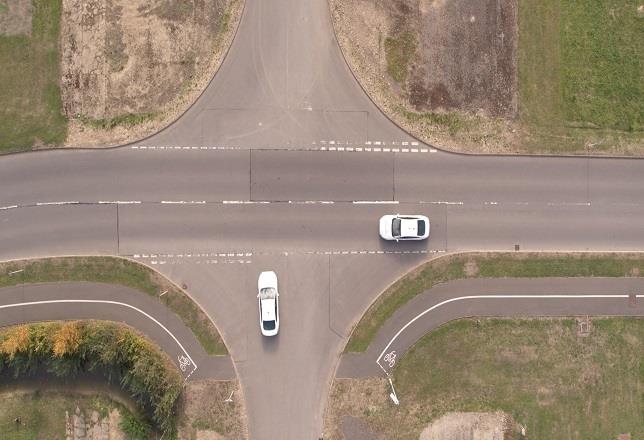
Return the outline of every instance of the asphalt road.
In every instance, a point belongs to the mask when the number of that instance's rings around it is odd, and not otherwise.
[[[77,254],[126,255],[151,265],[179,283],[183,283],[216,322],[231,353],[246,398],[251,438],[310,439],[319,437],[328,387],[349,329],[380,291],[403,273],[433,255],[456,250],[626,250],[644,249],[644,161],[619,159],[495,157],[451,155],[417,143],[382,116],[353,79],[334,40],[326,0],[247,0],[240,28],[224,64],[201,98],[180,120],[156,136],[124,148],[101,151],[51,151],[0,157],[0,259]],[[432,220],[432,235],[427,243],[384,244],[377,236],[377,217],[392,212],[426,214]],[[282,323],[279,337],[270,340],[260,337],[255,292],[259,271],[273,269],[280,279]]]

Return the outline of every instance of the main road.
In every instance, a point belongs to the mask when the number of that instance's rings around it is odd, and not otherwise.
[[[640,250],[644,248],[644,161],[621,159],[465,156],[445,153],[417,142],[388,121],[362,92],[344,62],[335,42],[326,0],[247,0],[240,27],[224,64],[204,94],[182,118],[156,136],[119,149],[96,151],[50,151],[7,156],[0,159],[0,259],[77,254],[104,254],[128,256],[149,264],[179,283],[183,283],[218,324],[232,357],[246,397],[251,438],[309,439],[319,437],[329,382],[350,328],[378,293],[401,274],[432,255],[459,250]],[[431,240],[420,244],[387,244],[378,239],[377,222],[380,215],[393,212],[427,214],[432,222]],[[257,275],[268,268],[276,271],[280,280],[282,325],[278,338],[260,337],[255,295]]]

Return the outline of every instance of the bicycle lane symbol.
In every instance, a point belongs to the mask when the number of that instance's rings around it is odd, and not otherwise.
[[[390,369],[394,367],[396,362],[396,351],[394,350],[385,355],[383,359],[388,365]]]

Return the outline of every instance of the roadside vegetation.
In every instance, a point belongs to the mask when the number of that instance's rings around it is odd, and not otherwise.
[[[336,379],[331,394],[324,438],[340,438],[339,429],[344,417],[349,416],[359,419],[385,438],[418,439],[422,430],[441,416],[453,412],[503,412],[511,416],[514,422],[504,438],[522,438],[520,428],[525,427],[526,438],[541,439],[599,440],[620,438],[619,434],[629,434],[632,439],[644,437],[643,411],[644,379],[641,360],[644,349],[644,318],[593,318],[588,335],[579,333],[574,319],[462,319],[448,323],[429,333],[416,343],[400,360],[393,371],[393,381],[401,405],[395,407],[388,398],[389,385],[384,378],[358,380]]]
[[[131,440],[147,439],[136,433],[150,433],[150,428],[146,421],[139,415],[133,413],[123,405],[103,395],[90,396],[82,394],[53,391],[26,391],[18,390],[0,392],[0,425],[5,439],[27,439],[56,440],[65,438],[66,431],[65,426],[67,421],[73,424],[76,415],[76,425],[81,425],[88,429],[105,431],[105,423],[109,425],[109,433],[119,430]],[[97,418],[94,423],[93,416]],[[21,419],[17,423],[16,418]]]
[[[398,124],[423,141],[450,150],[476,153],[629,154],[644,155],[644,48],[640,42],[644,39],[644,7],[629,0],[586,1],[582,0],[495,0],[438,2],[355,0],[330,0],[336,33],[344,54],[358,80],[379,107]]]
[[[207,353],[211,355],[227,355],[227,350],[215,326],[206,314],[187,294],[165,278],[147,267],[132,261],[113,257],[61,257],[32,260],[23,260],[0,263],[0,287],[13,286],[26,283],[66,282],[83,281],[119,284],[142,291],[161,302],[181,318],[184,323],[195,335]]]
[[[380,328],[393,313],[413,298],[437,284],[463,278],[538,277],[614,277],[639,276],[644,273],[644,256],[640,254],[566,254],[492,253],[471,253],[446,256],[432,260],[420,266],[394,283],[378,297],[356,325],[345,348],[345,352],[362,352],[366,350]]]
[[[644,11],[638,9],[638,4],[625,0],[610,0],[599,2],[548,0],[519,1],[519,74],[522,132],[522,140],[525,151],[543,151],[556,153],[579,152],[644,153],[644,48],[640,42],[644,39]]]
[[[61,145],[65,139],[67,131],[67,120],[63,113],[60,90],[59,37],[61,10],[61,0],[33,0],[32,11],[31,29],[25,29],[24,32],[8,35],[0,26],[0,117],[0,153],[25,150],[35,147],[49,147]],[[0,2],[0,15],[9,14],[10,10],[5,0]],[[23,4],[25,0],[8,0]],[[6,17],[8,22],[14,17]]]
[[[29,324],[5,328],[0,331],[0,373],[18,378],[44,372],[60,377],[72,378],[82,372],[96,372],[104,374],[108,380],[116,382],[134,398],[148,419],[148,423],[156,429],[171,436],[176,433],[176,403],[182,389],[183,380],[171,361],[154,345],[128,327],[109,322],[95,321],[70,321]],[[147,428],[135,419],[125,417],[124,422],[126,430],[131,433],[144,432]]]

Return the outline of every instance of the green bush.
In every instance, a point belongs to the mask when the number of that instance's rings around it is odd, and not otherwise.
[[[94,321],[75,321],[64,323],[57,322],[15,326],[0,330],[0,372],[10,372],[16,378],[44,370],[60,377],[74,377],[77,373],[94,371],[104,373],[110,381],[119,381],[122,388],[130,393],[146,414],[151,414],[151,420],[157,429],[172,435],[176,433],[176,404],[182,388],[182,377],[162,353],[144,338],[127,327],[113,323]],[[134,433],[143,432],[140,425],[128,419],[127,423]]]

